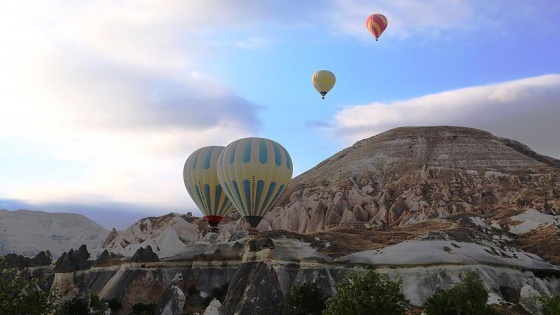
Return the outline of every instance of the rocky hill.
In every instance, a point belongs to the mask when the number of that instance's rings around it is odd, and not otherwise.
[[[560,210],[560,161],[552,158],[539,155],[516,141],[496,137],[487,132],[470,128],[441,126],[437,127],[406,127],[394,129],[361,141],[329,158],[310,170],[293,179],[274,210],[265,217],[272,228],[301,232],[319,231],[342,225],[359,223],[404,225],[460,213],[490,214],[503,209],[520,212],[532,209],[549,214],[557,214]]]
[[[34,256],[43,251],[50,251],[54,258],[58,258],[62,253],[70,250],[79,248],[82,244],[86,244],[90,250],[96,251],[101,248],[103,241],[109,233],[106,229],[82,215],[71,213],[49,213],[40,211],[20,210],[12,211],[4,210],[0,210],[0,254],[4,255],[13,253],[28,256]]]

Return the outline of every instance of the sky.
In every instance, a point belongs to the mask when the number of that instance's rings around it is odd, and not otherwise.
[[[212,145],[224,146],[242,137],[265,137],[284,145],[293,160],[295,177],[356,142],[397,127],[446,125],[478,128],[525,144],[540,154],[560,159],[560,3],[556,0],[502,0],[484,1],[462,0],[283,0],[209,0],[51,1],[7,0],[0,4],[0,209],[80,213],[107,228],[124,229],[141,218],[176,212],[202,216],[184,187],[182,171],[185,160],[195,149]],[[323,101],[310,82],[313,72],[326,69],[336,74],[336,84]],[[385,14],[389,25],[377,42],[368,31],[364,22],[373,13]]]

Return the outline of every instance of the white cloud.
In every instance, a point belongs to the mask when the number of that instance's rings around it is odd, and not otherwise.
[[[179,2],[142,1],[73,3],[65,1],[23,1],[2,3],[0,10],[0,35],[7,40],[0,53],[0,81],[2,85],[0,125],[0,138],[35,148],[33,157],[25,156],[26,163],[47,166],[42,169],[32,165],[0,165],[0,172],[4,168],[20,168],[22,172],[0,190],[0,196],[34,204],[57,203],[92,204],[104,202],[161,206],[161,211],[169,211],[165,207],[183,206],[185,201],[193,207],[182,184],[182,166],[188,155],[200,147],[208,145],[225,145],[238,138],[254,134],[261,125],[258,115],[260,108],[192,66],[195,55],[204,53],[204,48],[192,46],[188,39],[203,35],[204,27],[228,27],[222,23],[233,24],[251,14],[238,9],[236,14],[224,7],[214,13],[212,5],[196,1]],[[207,19],[210,12],[222,18],[221,23]],[[13,148],[13,162],[25,149]]]
[[[396,127],[413,126],[451,125],[479,128],[490,132],[497,136],[504,137],[519,141],[529,146],[538,153],[560,158],[560,141],[557,124],[560,119],[560,107],[558,103],[560,96],[560,75],[552,74],[490,85],[471,87],[399,101],[348,106],[335,115],[335,127],[331,130],[334,136],[341,139],[346,145]]]

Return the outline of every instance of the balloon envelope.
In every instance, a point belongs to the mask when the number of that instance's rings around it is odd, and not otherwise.
[[[201,148],[193,152],[186,160],[183,170],[183,177],[185,186],[190,196],[201,211],[205,214],[205,218],[212,227],[215,227],[232,208],[232,204],[223,191],[217,175],[217,161],[220,154],[225,147],[219,146],[211,146]]]
[[[217,166],[217,171],[220,182],[230,200],[246,221],[255,229],[263,217],[274,205],[286,187],[291,178],[293,171],[292,161],[286,149],[276,142],[265,138],[250,137],[237,140],[231,143],[223,150],[218,159]]]
[[[312,83],[316,90],[321,94],[324,100],[326,94],[335,86],[336,79],[333,73],[327,70],[319,70],[313,74],[312,79]]]
[[[375,37],[376,41],[378,40],[379,36],[383,33],[386,28],[388,24],[388,20],[387,19],[384,15],[380,14],[372,14],[367,18],[366,22],[366,26],[370,33]]]

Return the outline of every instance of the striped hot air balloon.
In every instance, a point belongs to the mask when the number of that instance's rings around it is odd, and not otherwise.
[[[380,14],[372,14],[367,18],[366,22],[366,26],[370,33],[374,36],[376,41],[378,41],[378,39],[385,30],[388,24],[388,20],[387,19],[384,15]]]
[[[205,216],[204,217],[211,227],[211,231],[217,231],[216,227],[227,213],[232,209],[233,205],[227,197],[220,184],[217,174],[217,161],[220,154],[225,147],[219,146],[207,146],[199,149],[193,152],[186,160],[183,170],[183,178],[185,186],[189,194],[195,203]]]
[[[231,143],[223,150],[218,159],[217,170],[219,181],[230,200],[243,217],[252,227],[251,234],[256,234],[256,227],[268,211],[273,207],[291,179],[293,168],[291,157],[283,146],[274,141],[265,138],[251,137],[237,140]]]

